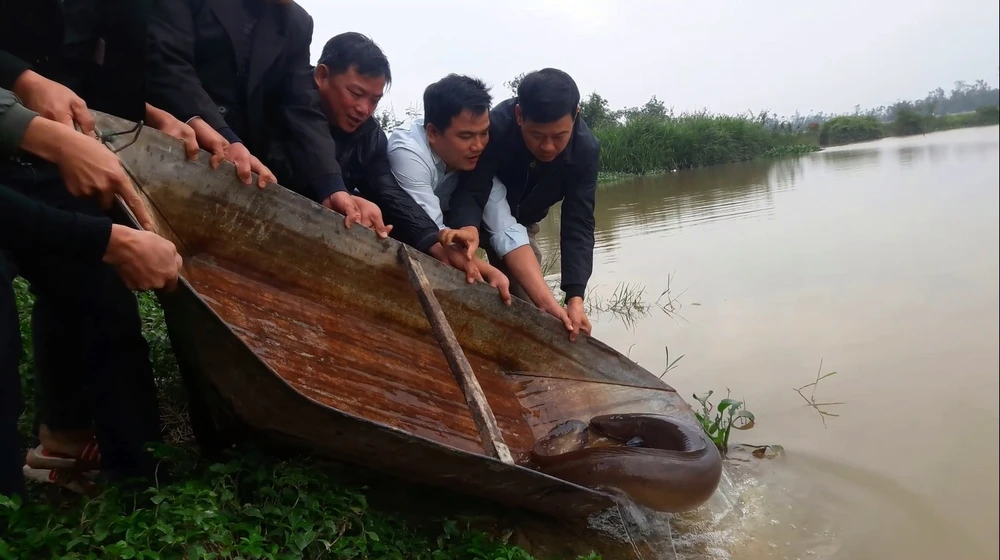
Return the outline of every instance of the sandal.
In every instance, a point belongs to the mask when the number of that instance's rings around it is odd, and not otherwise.
[[[36,482],[43,483],[53,483],[64,487],[74,492],[85,495],[92,495],[96,493],[98,487],[94,481],[88,475],[82,474],[77,471],[57,468],[51,469],[42,469],[34,468],[24,465],[22,471],[26,479]]]
[[[98,470],[100,468],[101,456],[96,440],[90,440],[83,448],[77,456],[59,453],[46,449],[42,445],[29,449],[26,458],[26,466],[35,469],[70,469],[82,471]]]

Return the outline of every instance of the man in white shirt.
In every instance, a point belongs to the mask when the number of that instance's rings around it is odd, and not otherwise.
[[[452,230],[446,226],[450,197],[458,183],[459,172],[473,170],[489,139],[489,111],[492,98],[482,80],[451,74],[426,88],[423,99],[425,116],[393,131],[389,137],[388,154],[391,170],[397,182],[423,209],[438,226],[442,242],[465,241],[469,232]],[[514,219],[506,199],[506,188],[498,179],[494,179],[492,190],[483,210],[483,221],[489,233],[491,247],[504,260],[530,257],[535,266],[526,277],[518,280],[531,300],[537,307],[561,320],[572,331],[572,324],[564,308],[560,306],[544,280],[525,228]],[[504,274],[482,259],[473,257],[483,277],[488,281]],[[478,231],[471,232],[478,238]]]

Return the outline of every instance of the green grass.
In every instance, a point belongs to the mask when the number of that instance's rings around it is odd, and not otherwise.
[[[594,131],[601,143],[600,168],[606,173],[640,175],[744,161],[765,157],[773,157],[805,153],[818,150],[814,134],[784,132],[770,129],[760,124],[756,119],[746,116],[729,116],[701,113],[671,117],[636,117],[623,124],[607,124],[596,127]]]
[[[331,465],[309,457],[278,458],[250,448],[232,452],[224,462],[211,463],[201,458],[192,444],[183,391],[159,306],[153,296],[145,292],[138,297],[159,390],[167,444],[156,449],[164,467],[171,471],[171,483],[156,483],[137,491],[105,483],[99,496],[84,498],[53,486],[29,483],[29,498],[26,503],[0,496],[0,559],[72,558],[215,559],[341,558],[531,560],[527,551],[477,529],[468,520],[427,513],[422,502],[404,505],[394,487],[389,501],[401,511],[374,507],[370,502],[370,489]],[[26,358],[21,369],[26,406],[20,424],[25,437],[31,441],[34,386],[29,322],[32,298],[23,281],[15,282]],[[403,516],[401,509],[421,509],[416,522],[413,515]]]
[[[824,146],[833,146],[875,140],[890,136],[905,136],[961,128],[1000,124],[1000,109],[996,106],[987,105],[979,108],[974,112],[944,115],[927,115],[911,108],[900,108],[892,121],[884,122],[872,115],[853,115],[836,117],[826,121],[821,128],[819,139],[820,144]]]
[[[821,128],[819,139],[820,144],[825,146],[845,144],[879,139],[885,135],[884,126],[875,116],[841,116],[825,121]]]

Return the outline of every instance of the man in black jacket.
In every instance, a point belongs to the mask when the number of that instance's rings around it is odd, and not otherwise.
[[[529,230],[536,259],[541,262],[541,254],[533,240],[540,222],[552,206],[561,201],[561,288],[566,294],[567,313],[574,326],[570,336],[573,341],[580,330],[590,335],[591,325],[582,306],[586,287],[592,273],[595,223],[594,212],[598,170],[599,142],[582,119],[578,118],[580,93],[573,79],[561,70],[548,68],[527,74],[519,84],[517,96],[495,106],[490,113],[490,139],[475,169],[464,174],[452,198],[449,220],[453,227],[478,231],[495,176],[507,187],[507,202],[514,218]],[[538,271],[538,263],[505,261],[495,257],[488,243],[485,248],[490,262],[507,274],[511,282],[511,292],[530,301],[517,284],[523,283]],[[468,244],[478,246],[477,234]]]
[[[276,177],[269,171],[272,145],[282,143],[301,194],[345,215],[348,226],[356,221],[372,228],[380,216],[376,206],[361,203],[349,193],[339,163],[328,155],[336,151],[313,86],[309,52],[314,20],[299,6],[289,0],[174,0],[157,2],[150,20],[151,61],[147,67],[150,101],[193,127],[201,144],[220,134],[230,143],[230,155],[245,183],[250,184],[249,170],[261,174],[260,186],[267,182],[292,183],[284,177]]]
[[[24,107],[13,93],[0,88],[0,161],[18,155],[52,163],[66,185],[31,184],[40,191],[29,196],[0,183],[0,494],[21,493],[23,485],[21,445],[17,424],[22,408],[18,367],[21,349],[18,317],[11,285],[15,271],[27,278],[36,297],[36,309],[56,312],[51,316],[35,315],[36,376],[70,379],[89,401],[84,418],[69,417],[70,426],[57,423],[68,415],[58,407],[43,418],[57,429],[85,429],[96,419],[96,435],[106,466],[125,475],[150,474],[151,460],[139,457],[142,443],[158,440],[158,412],[155,391],[144,356],[134,298],[128,306],[129,289],[173,288],[182,263],[174,245],[156,234],[115,224],[96,209],[98,203],[85,194],[122,195],[137,209],[141,207],[116,156],[96,140]],[[75,404],[72,399],[53,399],[49,404],[57,407]],[[17,178],[0,172],[0,181]],[[68,368],[63,371],[47,371],[47,366]],[[148,223],[148,215],[138,211],[139,219]]]
[[[90,402],[81,415],[66,414],[78,399],[62,400],[72,391],[38,396],[48,408],[38,416],[58,429],[88,428],[93,419],[102,467],[123,476],[151,475],[155,464],[142,444],[160,439],[156,394],[135,298],[130,290],[168,287],[175,283],[181,262],[173,245],[156,235],[113,224],[104,213],[117,193],[127,202],[146,229],[152,225],[117,158],[92,136],[94,127],[85,101],[69,85],[82,91],[103,110],[135,120],[145,117],[148,124],[187,140],[188,157],[197,155],[193,130],[144,101],[140,79],[144,37],[144,2],[125,0],[48,0],[32,2],[0,2],[0,110],[0,186],[0,314],[0,396],[0,492],[19,491],[21,480],[16,423],[20,412],[17,364],[20,353],[19,332],[9,283],[15,273],[28,279],[35,297],[32,326],[35,346],[36,379],[58,388],[62,379]],[[71,442],[77,449],[63,451],[63,462],[73,462],[87,442]]]
[[[483,279],[475,263],[459,250],[441,243],[439,228],[423,209],[398,183],[392,173],[387,152],[388,139],[373,115],[391,79],[390,65],[382,49],[368,37],[356,32],[346,32],[333,37],[325,44],[313,75],[322,110],[329,124],[329,133],[336,145],[335,156],[348,189],[361,195],[361,203],[374,203],[379,208],[394,238],[465,272],[470,280]],[[278,174],[290,177],[294,186],[295,176],[287,164],[275,163]],[[283,146],[275,146],[274,153],[284,154]]]

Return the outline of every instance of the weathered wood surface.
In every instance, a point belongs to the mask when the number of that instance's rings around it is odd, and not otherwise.
[[[400,245],[399,254],[430,323],[435,336],[441,346],[450,367],[468,403],[485,449],[492,457],[497,458],[507,464],[513,464],[513,460],[481,387],[438,302],[419,262],[414,259],[409,248],[405,245]]]
[[[183,288],[162,298],[169,320],[179,327],[176,345],[218,398],[219,412],[233,415],[266,438],[297,445],[320,454],[561,517],[579,517],[613,505],[608,495],[559,480],[524,466],[532,444],[552,423],[571,418],[586,419],[645,399],[694,418],[680,397],[665,383],[598,340],[584,335],[571,344],[561,323],[518,298],[507,308],[491,286],[466,284],[464,274],[420,253],[415,255],[479,384],[515,465],[496,460],[486,452],[474,417],[398,255],[399,242],[380,239],[361,225],[346,229],[341,216],[273,184],[264,189],[240,184],[231,165],[211,171],[204,152],[198,162],[187,161],[180,143],[147,127],[136,143],[118,153],[139,183],[158,230],[176,243],[185,260]],[[131,123],[95,112],[99,128],[125,130]],[[547,394],[519,377],[537,378],[540,371],[552,386]]]
[[[384,386],[375,385],[365,392],[356,390],[364,382],[356,379],[348,388],[336,384],[362,371],[353,366],[323,371],[333,383],[326,384],[314,379],[287,380],[288,368],[277,374],[268,365],[288,339],[266,341],[267,336],[258,334],[254,344],[247,344],[213,308],[191,290],[179,290],[162,298],[166,314],[187,327],[180,330],[176,348],[195,362],[217,394],[221,408],[256,430],[257,436],[286,446],[291,445],[313,454],[374,469],[418,483],[437,485],[509,506],[527,508],[550,516],[566,518],[582,517],[614,506],[609,496],[515,465],[507,465],[484,455],[460,393],[452,400],[436,399],[448,407],[436,417],[447,422],[438,433],[429,419],[423,418],[424,430],[414,431],[405,410],[418,414],[430,410],[408,396],[394,395]],[[389,409],[374,420],[357,413],[373,414],[381,408]],[[456,426],[454,419],[464,414],[469,426]],[[203,265],[195,264],[195,278],[209,280],[199,272]],[[237,306],[228,306],[227,314],[239,313]],[[266,344],[271,351],[263,355],[258,350]],[[400,357],[393,361],[397,366],[406,362]],[[460,438],[448,433],[461,430]],[[430,343],[437,356],[442,353]],[[206,287],[196,280],[195,287]],[[530,439],[530,431],[521,435]],[[240,327],[237,333],[248,332]]]
[[[673,416],[691,421],[695,420],[692,409],[671,390],[653,390],[624,385],[597,383],[582,383],[569,380],[526,374],[508,374],[507,378],[512,382],[512,388],[519,401],[533,419],[531,426],[536,439],[542,438],[557,424],[569,418],[587,421],[592,417],[614,413],[653,413]]]

